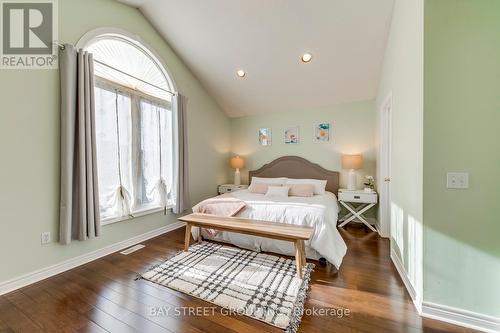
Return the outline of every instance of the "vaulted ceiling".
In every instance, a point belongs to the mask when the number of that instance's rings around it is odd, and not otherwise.
[[[371,99],[376,96],[389,26],[392,12],[393,0],[135,0],[118,0],[140,9],[194,73],[227,114],[233,117],[270,112],[301,111],[340,103]],[[314,54],[310,63],[301,63],[300,56],[306,52]],[[247,75],[240,79],[236,74],[237,69],[244,69]]]

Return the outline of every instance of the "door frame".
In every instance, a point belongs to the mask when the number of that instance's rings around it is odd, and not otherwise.
[[[379,232],[382,237],[390,237],[391,217],[391,184],[392,180],[391,177],[392,131],[392,125],[393,95],[390,91],[379,108],[380,130],[379,168]],[[389,181],[383,180],[388,177]]]

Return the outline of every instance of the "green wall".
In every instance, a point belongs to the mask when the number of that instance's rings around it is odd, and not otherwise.
[[[74,241],[70,246],[62,246],[55,243],[40,245],[40,232],[51,231],[55,242],[58,234],[59,188],[59,114],[59,82],[57,70],[0,70],[0,88],[2,105],[0,115],[0,149],[2,156],[0,179],[0,241],[1,245],[0,260],[3,268],[0,272],[0,281],[4,281],[15,277],[109,245],[158,228],[174,221],[176,217],[157,214],[117,223],[103,227],[101,238],[84,242]],[[227,181],[228,169],[230,121],[187,68],[142,15],[139,11],[111,0],[59,0],[59,41],[75,44],[82,35],[90,30],[101,27],[117,27],[136,34],[157,51],[169,68],[180,92],[188,97],[188,119],[191,198],[193,202],[215,194],[217,184]]]
[[[427,0],[425,6],[425,86],[424,145],[424,218],[425,223],[424,282],[424,300],[494,316],[500,317],[500,216],[497,210],[500,198],[498,175],[500,168],[500,132],[499,128],[500,120],[500,0]],[[470,188],[466,190],[456,190],[446,189],[446,174],[450,171],[470,172]]]
[[[392,21],[386,49],[377,99],[377,123],[380,124],[380,109],[389,94],[392,94],[392,106],[391,147],[392,151],[391,160],[391,247],[395,256],[399,258],[403,265],[407,276],[416,292],[421,296],[422,282],[422,233],[423,201],[422,197],[423,165],[423,32],[424,17],[423,0],[412,1],[404,0],[396,0],[394,4]],[[382,179],[386,175],[378,174],[378,180]]]
[[[340,186],[345,186],[347,171],[341,169],[341,154],[353,154],[362,153],[364,157],[364,170],[358,170],[358,185],[361,189],[365,174],[375,176],[375,129],[373,125],[375,121],[374,101],[364,101],[352,103],[343,104],[320,108],[290,112],[270,113],[231,119],[231,151],[246,158],[246,167],[242,172],[242,183],[248,183],[248,170],[253,170],[281,156],[290,155],[300,156],[319,164],[325,168],[341,172]],[[332,126],[331,139],[329,143],[318,144],[313,142],[313,124],[319,121],[330,122]],[[283,131],[285,127],[300,126],[300,143],[296,145],[288,145],[283,143]],[[272,146],[260,146],[258,140],[258,129],[267,127],[272,129]],[[229,179],[232,180],[234,171],[230,170]]]

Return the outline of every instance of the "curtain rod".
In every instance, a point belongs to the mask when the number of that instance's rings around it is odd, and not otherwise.
[[[172,95],[175,95],[176,93],[165,89],[154,84],[146,81],[133,75],[132,75],[112,66],[98,60],[94,59],[93,61],[99,64],[121,73],[128,76],[133,78],[146,84],[156,88]],[[65,45],[60,43],[54,40],[53,45],[54,45],[58,46],[61,50],[65,50]]]
[[[57,41],[53,41],[52,44],[59,47],[62,51],[63,50],[65,49],[65,45],[60,43]]]

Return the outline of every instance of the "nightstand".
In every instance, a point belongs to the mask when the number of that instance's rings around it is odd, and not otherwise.
[[[244,189],[248,189],[248,185],[240,185],[228,184],[218,185],[218,193],[221,194],[233,192]]]
[[[345,207],[349,212],[347,215],[343,216],[343,221],[338,227],[344,227],[348,223],[356,220],[364,224],[373,231],[378,232],[366,219],[363,214],[377,204],[378,200],[377,192],[373,191],[371,192],[367,192],[363,190],[352,191],[343,189],[340,189],[338,193],[338,199],[341,205]],[[351,204],[356,203],[360,204],[359,206],[355,207]]]

